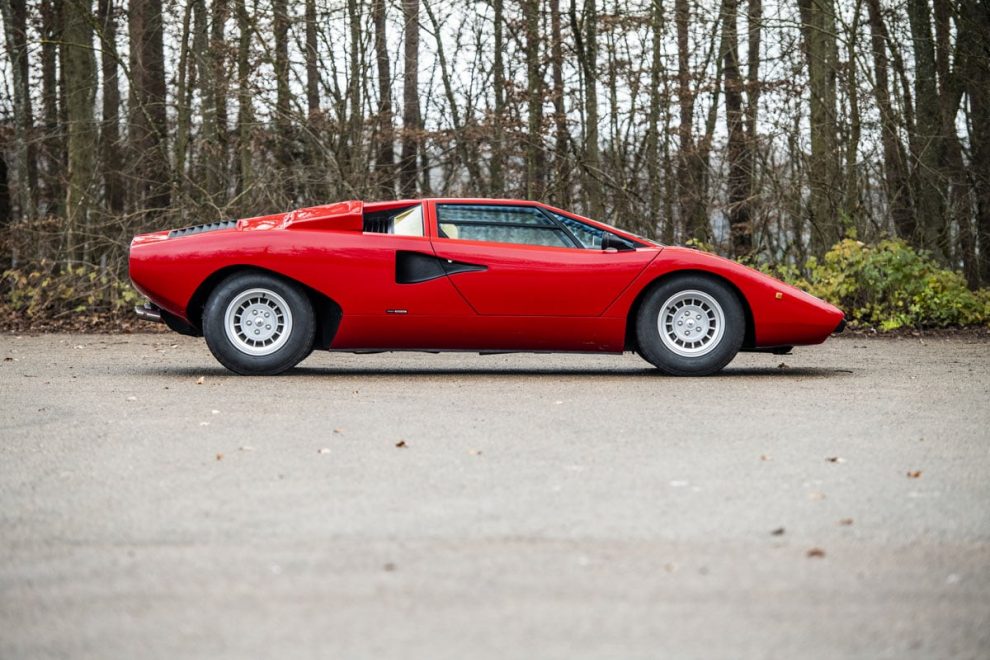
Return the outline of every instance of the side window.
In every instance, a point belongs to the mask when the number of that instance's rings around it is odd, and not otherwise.
[[[584,248],[593,248],[600,249],[602,244],[602,239],[606,232],[602,229],[596,228],[574,219],[548,210],[549,213],[566,227],[581,244]]]
[[[520,206],[470,205],[464,204],[437,204],[437,219],[441,237],[455,239],[563,247],[575,247],[572,241],[560,227],[536,208]]]
[[[369,213],[365,213],[363,221],[363,231],[369,233],[381,233],[408,236],[424,236],[422,205],[415,205]]]

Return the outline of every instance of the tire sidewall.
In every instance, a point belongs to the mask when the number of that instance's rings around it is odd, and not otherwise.
[[[315,337],[315,318],[311,303],[303,290],[293,283],[272,275],[256,272],[242,272],[233,274],[221,282],[210,295],[203,313],[203,333],[210,350],[219,362],[232,371],[244,375],[272,375],[280,373],[294,366],[308,355],[312,348]],[[292,328],[286,343],[270,355],[256,356],[242,352],[228,338],[225,327],[225,313],[231,301],[244,291],[253,288],[264,288],[275,292],[285,300],[292,315]]]
[[[656,284],[645,296],[637,314],[636,329],[639,352],[647,360],[664,372],[674,375],[707,375],[718,372],[734,358],[742,344],[745,332],[745,314],[737,294],[726,284],[716,279],[698,274],[685,274],[675,276]],[[658,322],[661,306],[674,295],[684,290],[699,290],[712,296],[722,309],[725,327],[720,342],[712,351],[701,356],[689,357],[676,354],[665,345],[660,336]]]

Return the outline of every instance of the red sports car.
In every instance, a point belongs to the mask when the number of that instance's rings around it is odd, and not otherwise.
[[[721,370],[740,350],[782,353],[799,344],[818,344],[845,325],[842,311],[795,288],[740,264],[692,249],[663,246],[627,232],[538,202],[486,199],[427,199],[370,203],[351,201],[260,217],[218,222],[136,236],[130,246],[130,275],[136,287],[151,300],[136,311],[142,318],[164,322],[175,332],[204,337],[216,359],[239,374],[276,374],[293,367],[316,348],[352,352],[402,350],[504,352],[621,352],[632,349],[664,372],[677,375],[707,375]]]

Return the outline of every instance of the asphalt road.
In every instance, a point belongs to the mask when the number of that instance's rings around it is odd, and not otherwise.
[[[742,355],[718,378],[662,378],[636,356],[314,355],[287,376],[248,379],[223,372],[200,341],[172,335],[92,336],[0,336],[0,657],[5,658],[691,658],[988,658],[990,647],[990,345],[985,339],[870,339],[843,336],[788,356]]]

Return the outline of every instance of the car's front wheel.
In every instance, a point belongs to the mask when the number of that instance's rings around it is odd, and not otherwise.
[[[636,321],[636,333],[640,355],[667,374],[685,376],[703,376],[718,372],[734,358],[742,344],[745,332],[745,317],[742,305],[737,296],[724,282],[714,278],[696,274],[687,274],[672,277],[660,283],[647,293],[641,304]]]
[[[265,273],[243,272],[234,274],[222,281],[210,295],[203,313],[203,334],[212,353],[225,367],[241,375],[276,375],[294,366],[308,355],[314,343],[315,319],[312,306],[304,291],[294,283]]]

